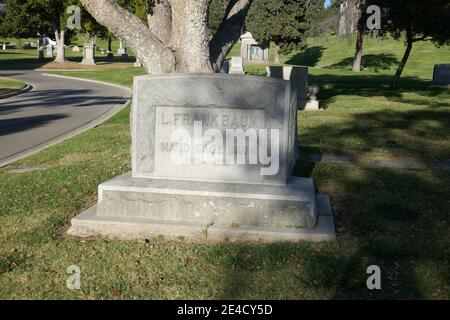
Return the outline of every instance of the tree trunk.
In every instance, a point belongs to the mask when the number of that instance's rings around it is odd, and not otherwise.
[[[43,38],[39,38],[38,43],[38,59],[39,61],[43,61],[45,60],[44,53]]]
[[[274,64],[278,65],[281,64],[280,59],[280,48],[277,44],[275,47],[275,51]]]
[[[201,73],[213,71],[209,60],[209,44],[208,23],[209,1],[205,0],[188,1],[184,0],[170,0],[172,11],[172,33],[170,41],[170,46],[175,56],[176,62],[176,72],[199,72]]]
[[[251,0],[231,0],[228,6],[223,20],[218,30],[214,35],[209,44],[210,50],[210,59],[214,72],[220,72],[223,64],[227,56],[235,44],[240,38],[243,32],[245,19],[251,4]]]
[[[411,32],[407,30],[407,47],[405,53],[401,62],[392,81],[390,86],[391,90],[396,90],[398,87],[399,82],[400,78],[405,66],[406,66],[408,60],[413,47],[413,37]]]
[[[362,57],[363,49],[364,34],[363,30],[358,30],[357,33],[356,46],[353,64],[353,71],[356,72],[360,72],[361,70]]]
[[[176,72],[209,72],[218,71],[228,53],[241,35],[245,19],[251,0],[231,0],[227,10],[226,17],[218,31],[210,41],[208,30],[208,17],[210,0],[158,0],[152,14],[148,16],[147,24],[143,23],[139,18],[117,4],[117,0],[80,0],[92,16],[118,38],[123,40],[126,45],[132,49],[148,73],[156,74]]]
[[[109,37],[108,40],[108,53],[111,53],[112,51],[112,37]]]
[[[64,63],[65,61],[65,49],[64,45],[65,39],[65,31],[63,30],[59,31],[55,31],[55,34],[57,46],[57,54],[55,59],[54,62],[60,63]]]

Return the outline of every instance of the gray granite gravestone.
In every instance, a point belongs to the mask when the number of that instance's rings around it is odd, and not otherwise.
[[[450,84],[450,64],[436,64],[434,68],[433,79],[433,83],[438,84]]]
[[[141,76],[135,78],[132,114],[132,172],[100,185],[97,205],[73,219],[69,234],[80,236],[100,235],[123,239],[148,239],[161,235],[169,239],[181,237],[194,240],[297,241],[301,239],[312,240],[331,240],[335,239],[334,226],[328,197],[317,195],[311,179],[291,177],[291,173],[298,157],[296,93],[287,80],[220,74],[173,74],[161,76]]]
[[[114,54],[112,52],[108,52],[106,60],[108,61],[106,62],[113,62],[114,60]]]
[[[268,78],[269,77],[287,80],[291,82],[292,86],[294,86],[297,92],[298,98],[298,109],[302,110],[306,108],[307,103],[308,99],[308,67],[296,66],[271,66],[266,68]]]
[[[229,74],[244,74],[243,61],[242,57],[232,57],[229,71]]]

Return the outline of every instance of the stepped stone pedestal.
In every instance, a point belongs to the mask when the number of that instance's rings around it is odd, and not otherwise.
[[[122,239],[148,239],[162,235],[167,239],[211,240],[250,241],[294,241],[305,240],[322,241],[335,239],[334,224],[328,197],[316,194],[312,180],[289,176],[298,158],[297,123],[297,94],[288,81],[268,78],[220,74],[177,74],[161,76],[143,76],[135,78],[132,117],[132,172],[100,185],[97,205],[73,219],[69,234],[84,237],[97,235]]]

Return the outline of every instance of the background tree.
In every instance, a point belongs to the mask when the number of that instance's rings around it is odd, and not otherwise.
[[[25,38],[36,37],[38,34],[47,35],[51,32],[52,28],[48,15],[38,3],[28,0],[6,0],[4,16],[0,28],[2,33],[6,36],[18,38]]]
[[[330,8],[325,8],[325,0],[311,0],[307,8],[307,12],[306,14],[310,22],[309,30],[307,32],[308,36],[312,36],[312,37],[316,36],[315,32],[314,32],[316,28],[320,23],[321,21],[325,20],[328,15],[329,11],[330,13]]]
[[[274,64],[280,64],[280,54],[286,54],[300,47],[306,39],[305,34],[309,27],[311,17],[307,17],[308,6],[311,2],[307,0],[286,0],[282,1],[262,0],[255,0],[253,3],[246,20],[246,27],[252,34],[257,42],[261,43],[274,42],[276,47]]]
[[[209,13],[209,27],[213,34],[214,33],[218,30],[225,14],[228,4],[229,0],[212,0],[210,4]]]
[[[68,17],[66,11],[68,6],[76,1],[72,0],[7,0],[5,15],[2,25],[2,31],[12,37],[21,38],[34,37],[38,35],[42,36],[55,37],[57,45],[57,55],[54,62],[64,62],[65,58],[65,52],[64,47],[67,34],[66,23]]]
[[[358,14],[356,26],[356,40],[355,53],[353,61],[353,68],[352,68],[354,72],[360,72],[361,70],[362,59],[363,51],[363,45],[366,26],[367,17],[366,12],[367,6],[366,8],[365,0],[351,0],[350,5],[355,7],[355,10]]]
[[[147,72],[156,74],[174,72],[210,72],[219,70],[226,56],[241,35],[245,19],[251,0],[230,0],[223,19],[217,31],[210,40],[208,30],[208,19],[209,7],[211,0],[156,0],[150,7],[147,24],[143,23],[141,19],[114,0],[80,0],[85,7],[98,22],[106,27],[118,38],[123,40],[127,46],[131,48],[143,65]]]
[[[110,35],[109,31],[105,27],[101,25],[92,17],[88,11],[82,8],[81,13],[81,30],[77,31],[85,37],[86,41],[91,42],[95,45],[95,42],[98,37],[104,39],[108,38]],[[81,5],[81,2],[76,4]]]
[[[438,46],[446,45],[450,44],[450,2],[446,0],[367,0],[367,5],[375,4],[379,6],[382,11],[382,18],[381,31],[385,34],[389,33],[396,39],[400,39],[404,33],[406,44],[406,49],[403,58],[391,83],[391,89],[397,89],[401,75],[412,51],[414,43],[421,41],[431,41]]]

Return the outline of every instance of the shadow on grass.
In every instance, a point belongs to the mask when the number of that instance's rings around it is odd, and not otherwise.
[[[317,65],[317,64],[320,60],[323,54],[323,52],[325,48],[322,46],[313,46],[315,47],[310,47],[299,53],[290,58],[285,62],[288,64],[306,66],[313,67]]]
[[[5,70],[10,70],[37,69],[53,61],[55,59],[49,58],[45,58],[44,60],[40,61],[39,59],[35,58],[17,58],[13,59],[9,59],[5,60],[0,59],[0,69]],[[10,54],[12,53],[7,53]]]
[[[224,283],[218,299],[241,299],[245,298],[274,299],[423,299],[429,299],[437,292],[442,292],[436,297],[446,298],[445,288],[449,285],[448,266],[448,248],[450,244],[447,234],[449,219],[448,213],[449,204],[445,194],[450,192],[450,173],[437,172],[424,176],[414,171],[389,170],[364,167],[356,169],[344,166],[319,165],[314,172],[314,179],[323,192],[327,192],[326,184],[332,184],[335,190],[332,201],[339,232],[337,242],[322,244],[305,243],[299,244],[261,244],[217,245],[205,251],[207,262],[221,268]],[[371,264],[381,267],[382,290],[368,290],[366,283],[369,276],[366,272]]]
[[[321,107],[326,109],[335,101],[335,96],[350,96],[373,97],[384,97],[391,101],[422,105],[424,100],[404,100],[402,95],[406,92],[413,92],[425,97],[430,97],[429,101],[426,104],[436,108],[448,107],[448,104],[433,101],[431,98],[448,94],[448,86],[440,86],[434,85],[430,82],[417,77],[402,77],[400,81],[400,90],[395,91],[388,89],[393,76],[387,74],[379,75],[369,74],[371,75],[361,75],[349,74],[345,75],[327,74],[315,75],[310,73],[309,78],[309,83],[320,86],[320,91],[318,96],[321,103]]]
[[[21,56],[8,59],[0,59],[0,70],[21,70],[38,69],[54,61],[54,58],[45,58],[44,60],[40,60],[34,57],[19,57]],[[129,56],[125,58],[115,55],[113,61],[108,61],[106,56],[95,56],[96,63],[104,65],[120,62],[125,63],[134,63],[137,59],[133,56]],[[83,60],[81,56],[66,56],[66,60],[69,62],[79,63]],[[21,55],[21,53],[16,53],[12,52],[2,53],[0,54],[11,55]]]
[[[221,293],[217,298],[224,299],[256,298],[269,299],[333,298],[338,299],[412,299],[449,298],[450,277],[448,272],[450,209],[450,173],[443,170],[406,170],[377,168],[364,165],[352,166],[339,164],[299,162],[294,175],[313,178],[321,194],[330,194],[338,232],[338,241],[334,243],[319,244],[307,243],[298,244],[238,245],[233,246],[219,245],[207,251],[209,262],[222,267],[224,283]],[[328,139],[327,144],[335,146],[336,151],[341,151],[346,147],[342,142],[351,137],[372,148],[389,144],[419,160],[435,157],[450,157],[450,150],[434,150],[428,145],[428,141],[447,140],[450,126],[450,113],[446,110],[428,108],[414,111],[390,110],[370,111],[352,116],[337,125],[327,122],[306,130],[299,136],[299,141],[307,141],[308,145],[301,148],[317,151],[321,141]],[[368,290],[366,283],[369,276],[366,272],[371,264],[381,267],[382,290]],[[395,140],[392,130],[402,131],[405,140]]]
[[[362,59],[362,67],[372,69],[375,71],[382,70],[389,70],[393,66],[398,66],[399,62],[397,58],[392,54],[386,54],[372,54],[364,55]],[[353,57],[348,57],[335,64],[324,67],[330,69],[341,69],[351,67],[353,64]]]
[[[306,141],[312,145],[320,145],[322,141],[326,140],[328,146],[326,152],[331,152],[339,154],[345,153],[352,141],[356,141],[360,147],[357,152],[369,152],[377,148],[388,148],[400,154],[408,156],[418,161],[443,160],[450,158],[450,150],[441,149],[429,143],[430,141],[439,142],[445,142],[448,137],[448,131],[450,127],[450,114],[448,110],[426,110],[392,111],[388,110],[355,114],[351,121],[328,122],[321,125],[315,130],[304,132],[300,135],[300,141]]]

